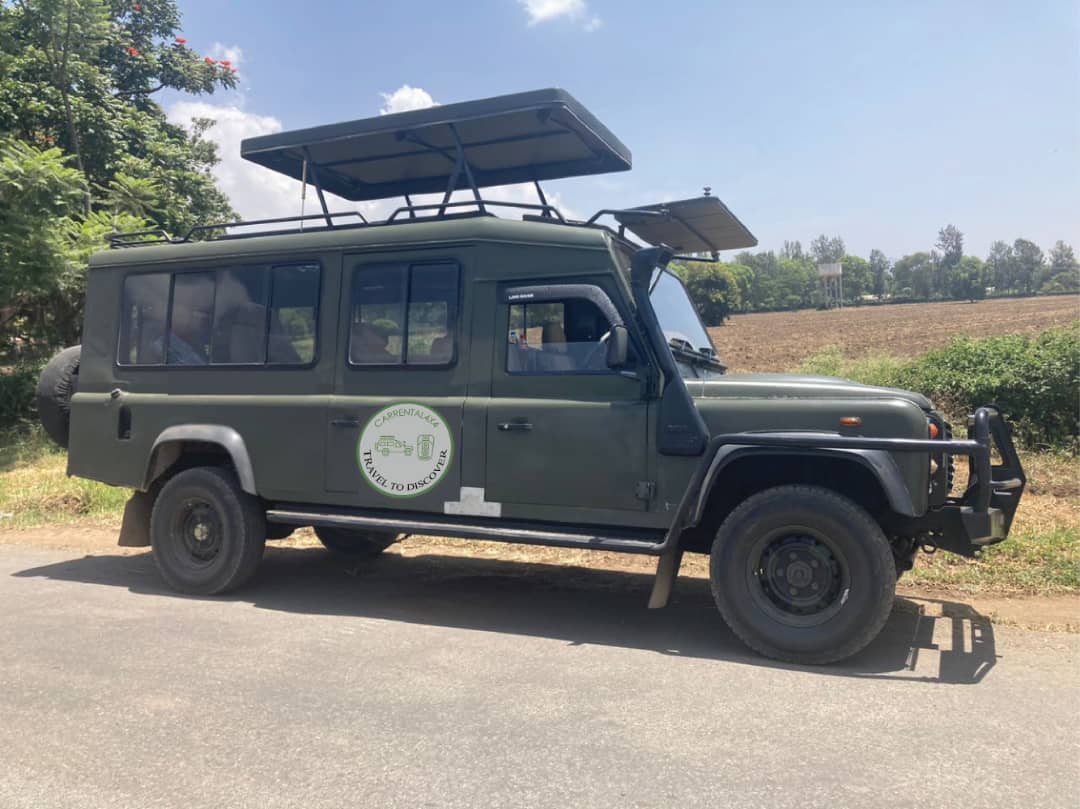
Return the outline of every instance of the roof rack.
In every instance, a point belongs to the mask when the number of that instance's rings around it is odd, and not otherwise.
[[[630,169],[631,152],[583,106],[562,89],[546,89],[247,139],[240,144],[242,157],[315,187],[322,210],[321,214],[198,225],[179,237],[157,229],[112,234],[108,239],[112,248],[254,237],[304,232],[383,226],[490,215],[492,208],[524,210],[523,219],[569,226],[601,228],[624,240],[627,229],[649,244],[666,244],[677,250],[707,252],[756,245],[757,241],[718,199],[708,196],[630,209],[603,209],[584,221],[568,220],[545,196],[539,181]],[[329,212],[325,196],[326,191],[353,201],[403,197],[406,202],[380,221],[370,221],[357,211]],[[530,203],[483,199],[479,188],[524,182],[532,182],[540,202]],[[416,204],[412,194],[442,193],[441,202]],[[616,218],[618,231],[597,222],[605,214]],[[455,191],[471,191],[471,199],[451,201]],[[321,219],[315,228],[306,224]]]
[[[446,202],[459,187],[472,191],[475,199],[480,200],[479,188],[629,170],[632,163],[630,151],[598,120],[574,98],[562,89],[545,89],[246,139],[241,144],[241,156],[292,178],[314,184],[321,198],[324,191],[351,201],[372,200],[427,193],[442,193]]]

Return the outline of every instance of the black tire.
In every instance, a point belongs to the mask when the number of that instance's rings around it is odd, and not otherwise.
[[[398,533],[319,526],[313,529],[320,542],[329,550],[338,553],[362,557],[376,557],[400,538]]]
[[[802,664],[824,664],[844,659],[863,649],[881,630],[893,606],[896,576],[891,548],[881,529],[865,510],[837,493],[817,486],[788,485],[765,490],[743,501],[720,526],[711,551],[710,576],[714,599],[726,623],[744,643],[767,657]]]
[[[35,402],[40,421],[45,431],[54,442],[66,449],[69,443],[70,411],[71,399],[77,389],[78,377],[81,353],[81,346],[76,345],[65,349],[52,358],[42,371],[35,394]]]
[[[195,467],[178,473],[165,484],[157,496],[151,516],[150,534],[154,557],[162,576],[170,587],[180,592],[197,595],[215,595],[238,588],[251,579],[261,561],[266,541],[265,513],[256,498],[242,491],[233,473],[221,467]]]

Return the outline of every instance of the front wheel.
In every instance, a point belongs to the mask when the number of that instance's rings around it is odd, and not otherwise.
[[[769,657],[802,664],[823,664],[845,659],[862,649],[879,633],[890,612],[895,594],[896,573],[891,548],[881,529],[865,510],[841,495],[820,487],[792,485],[772,488],[751,496],[734,510],[721,525],[711,550],[710,577],[714,598],[726,623],[748,646]]]

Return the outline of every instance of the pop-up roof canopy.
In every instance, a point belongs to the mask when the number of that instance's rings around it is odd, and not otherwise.
[[[669,246],[678,252],[687,253],[713,252],[757,246],[758,242],[753,235],[717,197],[702,196],[685,200],[655,204],[615,212],[613,216],[622,225],[649,244]]]
[[[421,193],[444,193],[459,187],[476,189],[491,186],[627,170],[631,168],[631,152],[571,95],[560,89],[545,89],[246,139],[240,144],[242,157],[296,179],[312,181],[318,189],[355,201],[380,199]]]

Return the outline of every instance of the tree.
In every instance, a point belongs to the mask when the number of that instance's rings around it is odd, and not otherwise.
[[[1051,249],[1048,257],[1049,263],[1039,287],[1040,291],[1051,292],[1057,292],[1076,291],[1080,286],[1080,265],[1077,261],[1072,247],[1059,239]]]
[[[7,201],[29,216],[41,215],[40,229],[53,232],[50,257],[61,247],[87,251],[102,245],[111,225],[146,218],[151,225],[182,233],[196,225],[233,217],[227,198],[216,189],[210,170],[218,160],[214,145],[202,138],[207,123],[191,132],[169,122],[153,95],[165,89],[198,94],[236,86],[236,67],[195,53],[178,34],[180,17],[174,0],[16,0],[0,4],[0,136],[13,171],[35,171],[39,190],[56,183],[79,190],[74,206],[65,191],[47,213],[28,203]],[[72,272],[69,255],[64,261],[44,261],[37,282],[19,291],[18,300],[0,299],[9,323],[19,319],[41,325],[44,314],[70,309],[78,316],[80,302],[58,299],[57,295],[81,296],[81,268],[74,269],[75,278],[65,280],[64,273]],[[5,262],[0,271],[18,277],[21,270]],[[56,342],[67,338],[54,330],[45,341]],[[17,150],[10,142],[17,140],[33,151]]]
[[[1015,258],[1012,247],[1003,241],[995,241],[991,245],[989,254],[986,261],[987,270],[989,281],[995,288],[995,292],[1005,292],[1014,289],[1015,279]]]
[[[890,279],[890,263],[884,253],[876,249],[870,251],[869,262],[872,279],[872,293],[880,300],[888,291],[888,287]]]
[[[802,260],[805,256],[800,240],[790,241],[785,240],[781,252],[781,257],[789,259]]]
[[[1044,257],[1041,249],[1031,241],[1019,238],[1014,241],[1013,248],[1016,288],[1025,295],[1033,294],[1044,265]]]
[[[742,288],[747,280],[748,268],[730,264],[706,262],[687,262],[685,263],[672,263],[669,268],[682,278],[689,294],[704,322],[710,326],[722,325],[725,320],[742,305]]]
[[[893,273],[896,289],[896,294],[901,297],[908,297],[929,298],[932,286],[932,279],[934,268],[934,263],[931,255],[926,252],[918,252],[903,257],[896,262],[893,267]]]
[[[86,179],[56,147],[44,151],[14,139],[0,137],[0,337],[7,337],[9,355],[12,348],[25,349],[34,338],[63,343],[75,342],[81,322],[84,266],[90,252],[104,244],[104,238],[114,225],[131,231],[146,226],[142,219],[117,211],[102,211],[84,215],[81,211],[86,191]]]
[[[938,237],[935,247],[941,252],[940,264],[948,269],[958,265],[963,256],[963,235],[954,225],[950,224],[939,230]]]
[[[821,233],[811,244],[811,254],[817,264],[835,263],[840,262],[846,251],[843,239],[838,236],[830,238]]]
[[[857,256],[846,255],[842,257],[843,289],[845,297],[850,300],[858,300],[865,294],[869,294],[873,287],[873,277],[870,264],[864,259]]]
[[[959,299],[966,299],[971,302],[985,298],[987,273],[985,264],[975,256],[964,256],[953,270],[949,278],[950,282],[949,293],[952,298]]]

